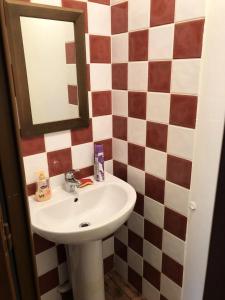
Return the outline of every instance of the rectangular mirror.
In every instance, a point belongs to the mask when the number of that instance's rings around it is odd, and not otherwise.
[[[15,90],[21,133],[22,136],[31,136],[44,133],[88,126],[89,117],[88,112],[88,97],[86,85],[86,69],[85,46],[84,15],[82,11],[34,4],[6,0],[5,10],[8,27],[8,34]]]

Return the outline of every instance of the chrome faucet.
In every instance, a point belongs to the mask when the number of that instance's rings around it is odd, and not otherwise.
[[[76,194],[78,193],[77,190],[80,186],[80,182],[75,176],[75,172],[80,171],[78,170],[70,170],[65,173],[65,189],[67,192]]]

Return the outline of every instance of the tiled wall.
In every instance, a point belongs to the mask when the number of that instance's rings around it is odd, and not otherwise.
[[[121,275],[139,290],[148,300],[180,300],[182,291],[183,270],[188,211],[188,202],[190,190],[192,167],[192,159],[195,131],[198,99],[199,77],[204,27],[205,5],[205,0],[137,0],[122,1],[112,0],[111,14],[112,36],[112,85],[113,123],[113,164],[114,174],[127,181],[135,187],[138,193],[138,198],[135,210],[126,225],[122,226],[115,236],[115,266]]]
[[[79,176],[81,177],[93,174],[93,146],[95,142],[100,142],[104,144],[106,165],[108,171],[112,171],[112,121],[111,84],[111,35],[110,6],[108,0],[77,1],[71,0],[50,0],[33,1],[34,2],[74,8],[80,8],[85,10],[86,22],[86,48],[89,98],[90,122],[89,128],[78,130],[69,130],[62,132],[52,133],[28,139],[22,139],[22,149],[26,179],[29,195],[33,194],[35,190],[36,174],[40,169],[45,171],[46,175],[50,177],[50,182],[52,187],[61,184],[64,180],[64,172],[72,168],[81,170]],[[57,299],[61,299],[57,291],[57,286],[65,281],[68,277],[65,253],[65,248],[61,245],[56,245],[34,234],[34,241],[41,296],[41,300]],[[105,270],[106,271],[113,267],[114,238],[111,237],[103,241],[103,254]]]

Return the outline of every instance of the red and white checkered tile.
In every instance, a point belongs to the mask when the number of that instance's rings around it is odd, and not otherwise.
[[[22,139],[21,142],[26,179],[28,194],[33,194],[35,190],[36,173],[40,168],[45,171],[46,175],[50,177],[50,181],[53,188],[64,181],[64,172],[72,168],[81,170],[80,177],[93,175],[93,147],[95,142],[99,142],[104,143],[106,164],[106,169],[112,172],[112,100],[111,49],[111,12],[109,0],[82,0],[78,1],[72,0],[35,0],[30,2],[82,9],[85,11],[85,30],[88,85],[90,120],[90,127],[83,129],[52,133],[28,139]],[[56,245],[34,234],[34,239],[37,267],[41,297],[42,300],[61,299],[57,291],[57,287],[68,279],[68,274],[66,262],[65,250],[63,246]],[[113,266],[114,242],[114,237],[111,237],[103,241],[103,255],[105,271],[109,271]],[[71,57],[70,45],[66,45],[65,53],[67,53],[67,63],[74,68],[74,57]]]
[[[112,86],[113,130],[113,161],[114,173],[134,186],[138,193],[138,198],[135,210],[128,221],[115,235],[115,267],[120,274],[140,291],[148,299],[160,300],[158,299],[179,300],[181,296],[188,209],[188,200],[191,180],[192,158],[196,120],[198,98],[199,78],[205,15],[205,1],[167,0],[111,1],[112,7]]]

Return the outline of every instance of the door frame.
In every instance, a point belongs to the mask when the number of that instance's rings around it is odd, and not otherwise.
[[[13,251],[15,260],[15,268],[17,275],[20,296],[22,300],[40,300],[35,260],[33,245],[26,192],[24,171],[22,165],[22,158],[19,144],[20,139],[18,122],[16,116],[16,110],[13,106],[12,95],[12,86],[10,86],[5,57],[6,53],[4,51],[3,35],[0,29],[0,92],[1,90],[0,102],[0,164],[2,176],[2,181],[5,198],[5,206],[7,213],[9,226],[12,238]]]

